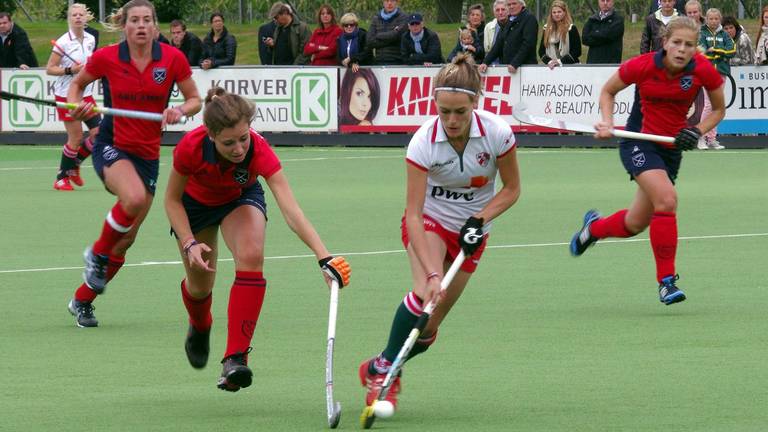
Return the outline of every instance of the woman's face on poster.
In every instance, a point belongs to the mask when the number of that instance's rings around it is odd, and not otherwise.
[[[353,117],[360,121],[364,121],[371,109],[371,90],[366,80],[362,77],[358,77],[353,84],[349,110]]]

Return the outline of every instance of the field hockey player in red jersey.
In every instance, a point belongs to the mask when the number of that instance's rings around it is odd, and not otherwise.
[[[87,119],[93,111],[93,103],[82,99],[83,89],[100,77],[105,88],[104,105],[108,107],[162,113],[162,122],[107,116],[103,119],[92,153],[94,168],[109,192],[117,196],[117,203],[108,211],[100,236],[84,253],[85,265],[83,276],[84,282],[76,291],[68,307],[79,327],[95,327],[99,325],[94,315],[92,303],[96,297],[104,292],[108,281],[112,279],[124,263],[127,250],[133,243],[139,229],[151,206],[154,197],[158,175],[161,134],[163,125],[177,123],[185,116],[190,116],[200,111],[201,101],[190,68],[183,54],[175,48],[156,42],[153,38],[157,18],[153,4],[146,0],[131,0],[110,17],[111,29],[124,31],[125,41],[97,50],[69,86],[67,102],[79,104],[70,114],[78,122]],[[168,103],[175,82],[184,98],[184,104],[169,108]]]
[[[273,195],[288,225],[314,253],[327,284],[334,280],[342,287],[349,283],[350,267],[342,256],[332,257],[295,199],[279,160],[265,139],[249,128],[255,113],[254,105],[242,97],[214,88],[208,91],[203,118],[204,124],[186,134],[176,146],[165,201],[166,212],[177,240],[186,272],[185,278],[181,282],[181,296],[190,318],[185,348],[189,362],[194,368],[203,368],[207,363],[212,322],[211,307],[218,252],[217,237],[220,229],[225,244],[232,254],[235,262],[235,274],[229,297],[226,349],[222,360],[223,369],[217,385],[220,389],[233,392],[251,385],[253,372],[247,366],[251,340],[259,317],[267,286],[263,271],[265,232],[267,219],[264,192],[257,178],[262,177]]]
[[[474,109],[481,92],[481,77],[469,54],[460,54],[450,63],[442,67],[435,78],[434,97],[439,115],[425,123],[414,135],[408,146],[406,160],[407,184],[406,208],[401,227],[403,244],[406,248],[412,277],[412,288],[396,309],[386,347],[372,358],[364,360],[359,368],[359,377],[366,390],[366,406],[370,406],[377,397],[391,365],[426,306],[434,299],[439,302],[409,354],[408,359],[426,351],[436,340],[440,324],[458,300],[479,262],[486,244],[492,221],[503,213],[517,201],[520,193],[520,184],[515,141],[510,125],[498,115]],[[445,291],[441,291],[441,279],[461,249],[467,257]],[[396,407],[401,384],[398,376],[387,390],[386,400]],[[494,184],[498,173],[503,184],[497,192]]]
[[[675,137],[674,144],[636,140],[623,140],[620,144],[620,157],[626,170],[638,186],[634,199],[628,208],[603,218],[596,210],[590,210],[584,215],[582,228],[575,233],[570,243],[571,255],[580,256],[599,239],[632,237],[650,227],[650,241],[656,265],[656,277],[660,302],[669,305],[685,300],[686,296],[676,284],[678,277],[675,266],[678,239],[677,222],[677,194],[674,183],[680,167],[683,151],[694,149],[702,135],[717,125],[725,115],[723,80],[711,63],[697,51],[700,24],[687,17],[678,17],[669,21],[663,41],[663,49],[636,57],[622,64],[617,72],[603,86],[600,97],[602,120],[595,125],[597,138],[605,139],[612,136],[614,96],[633,83],[638,87],[642,103],[641,125],[626,125],[629,129],[651,134]],[[703,86],[712,101],[713,113],[695,126],[687,127],[686,118],[689,108]]]

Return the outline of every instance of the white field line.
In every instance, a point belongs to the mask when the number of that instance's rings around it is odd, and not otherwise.
[[[764,237],[768,236],[768,233],[746,233],[742,234],[730,234],[698,236],[685,236],[679,237],[680,241],[697,240],[708,240],[741,238]],[[82,270],[83,266],[75,266],[73,267],[57,267],[41,268],[0,270],[0,274],[5,274],[75,270]],[[568,245],[568,242],[557,242],[553,243],[540,243],[497,245],[488,246],[487,249],[501,249],[524,248],[563,246]],[[383,255],[405,253],[403,249],[396,250],[387,250],[360,252],[347,252],[336,254],[346,256]],[[138,267],[168,265],[180,265],[182,261],[143,261],[145,262],[130,264],[125,264],[124,267]],[[640,242],[647,242],[648,238],[633,238],[631,239],[601,240],[600,244],[618,244]],[[302,254],[298,255],[290,255],[265,257],[265,260],[274,260],[297,259],[314,258],[314,254]],[[232,257],[218,260],[222,262],[232,261]]]

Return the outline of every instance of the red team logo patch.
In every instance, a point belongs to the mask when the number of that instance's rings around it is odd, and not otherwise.
[[[486,152],[481,152],[476,154],[476,159],[480,166],[485,167],[488,165],[490,158],[490,154]]]

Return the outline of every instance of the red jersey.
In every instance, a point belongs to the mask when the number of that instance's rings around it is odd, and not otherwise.
[[[170,46],[154,41],[152,47],[152,60],[141,73],[131,61],[127,43],[123,42],[96,50],[86,65],[86,72],[97,78],[103,78],[105,106],[109,107],[160,113],[167,107],[174,82],[182,82],[191,77],[192,72],[184,55],[178,50]],[[107,116],[101,123],[98,139],[117,148],[144,159],[153,160],[159,159],[161,135],[161,123],[153,121]]]
[[[244,161],[234,164],[220,159],[206,127],[201,126],[189,132],[179,141],[174,150],[173,167],[180,174],[189,177],[184,191],[198,202],[210,206],[223,205],[240,197],[242,189],[252,186],[260,176],[266,179],[281,169],[280,161],[264,138],[252,130],[250,132],[250,146]]]
[[[670,78],[662,62],[666,51],[660,50],[632,58],[620,66],[618,71],[620,79],[627,84],[636,84],[639,91],[641,101],[642,123],[641,132],[667,136],[676,136],[680,130],[686,127],[686,120],[689,109],[701,87],[711,91],[723,85],[723,80],[711,63],[704,56],[697,52],[687,66],[678,74]],[[666,143],[657,143],[665,147],[674,148],[674,144]]]

